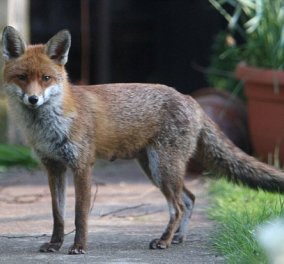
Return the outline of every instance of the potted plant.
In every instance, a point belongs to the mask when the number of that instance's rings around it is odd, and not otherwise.
[[[223,15],[228,22],[229,29],[243,38],[243,43],[235,45],[240,58],[240,62],[236,68],[236,77],[244,82],[245,94],[247,98],[249,126],[252,144],[256,155],[263,160],[275,162],[274,156],[284,165],[284,57],[284,0],[209,0],[212,5]],[[229,9],[234,11],[232,13],[228,12]]]

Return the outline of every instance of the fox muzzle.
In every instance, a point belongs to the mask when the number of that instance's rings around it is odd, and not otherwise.
[[[39,100],[38,96],[34,95],[30,96],[29,95],[28,100],[31,105],[36,105]]]

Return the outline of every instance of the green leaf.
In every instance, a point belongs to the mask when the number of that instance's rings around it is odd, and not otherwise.
[[[32,168],[38,166],[38,163],[34,157],[33,157],[31,149],[27,147],[20,145],[16,145],[0,144],[0,169],[2,168],[3,169],[7,167],[14,166],[23,166],[28,168]]]

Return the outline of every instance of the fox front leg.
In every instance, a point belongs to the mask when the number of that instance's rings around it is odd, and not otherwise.
[[[50,242],[43,244],[40,248],[40,252],[54,252],[59,250],[63,243],[64,239],[64,215],[65,211],[66,189],[66,182],[67,184],[66,177],[65,173],[67,168],[61,163],[56,161],[46,159],[41,161],[46,168],[48,173],[48,179],[52,200],[53,222],[53,231]]]
[[[74,243],[69,249],[69,254],[85,254],[86,252],[87,237],[88,229],[88,219],[91,201],[91,166],[84,169],[75,170],[74,173],[75,197],[76,201],[75,208],[75,225],[76,231],[75,236]]]

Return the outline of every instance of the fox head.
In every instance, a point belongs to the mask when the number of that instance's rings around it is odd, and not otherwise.
[[[4,83],[8,96],[18,99],[23,104],[31,108],[37,108],[51,101],[56,101],[60,96],[63,93],[64,85],[67,81],[67,75],[64,66],[67,62],[68,58],[68,54],[71,44],[71,35],[66,29],[59,32],[54,36],[44,45],[27,45],[19,33],[12,26],[6,26],[3,32],[2,39],[2,49],[3,57],[5,62],[3,71]]]

